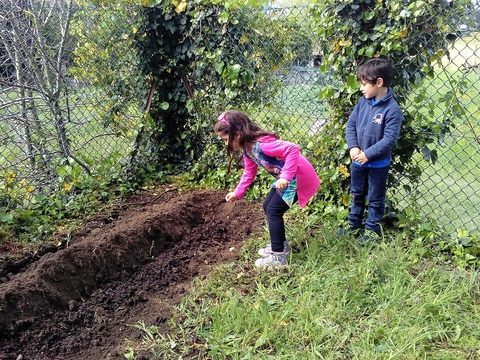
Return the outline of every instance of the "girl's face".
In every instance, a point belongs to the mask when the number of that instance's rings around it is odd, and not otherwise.
[[[242,148],[239,143],[240,135],[238,132],[234,137],[230,145],[233,151],[237,151],[242,150]],[[227,134],[221,134],[217,133],[218,136],[223,140],[224,144],[228,147],[229,143],[229,135]]]

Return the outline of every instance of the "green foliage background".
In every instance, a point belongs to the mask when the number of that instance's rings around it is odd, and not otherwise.
[[[318,6],[312,10],[312,15],[324,41],[323,52],[326,56],[323,66],[324,71],[331,69],[336,82],[322,90],[320,96],[329,100],[333,111],[332,121],[326,128],[327,136],[317,139],[318,143],[314,147],[321,173],[327,173],[324,185],[329,189],[338,187],[338,176],[334,170],[350,163],[338,150],[346,150],[344,126],[351,110],[359,98],[356,71],[360,65],[370,58],[382,55],[389,56],[395,64],[396,74],[393,87],[397,101],[401,107],[405,118],[397,146],[394,148],[389,183],[390,190],[394,191],[401,177],[410,180],[404,186],[412,191],[422,172],[418,164],[412,161],[414,153],[421,153],[431,161],[435,161],[437,156],[436,151],[430,151],[429,145],[443,138],[452,126],[452,120],[461,108],[459,100],[464,90],[461,82],[453,80],[445,85],[446,93],[440,101],[449,105],[441,116],[433,116],[432,99],[419,87],[423,78],[434,76],[434,66],[442,67],[442,56],[448,55],[449,46],[459,34],[447,33],[454,27],[451,23],[472,5],[467,1],[456,3],[455,10],[443,1],[339,1],[327,1],[318,2]],[[339,193],[335,194],[337,199],[345,192],[345,182]],[[427,113],[423,112],[424,108],[432,110]]]
[[[223,163],[218,154],[223,154],[210,134],[217,113],[231,107],[247,110],[267,106],[279,87],[266,85],[279,83],[273,75],[275,70],[313,51],[314,46],[320,46],[324,59],[321,68],[326,73],[333,74],[333,81],[324,85],[319,95],[329,107],[330,120],[320,136],[314,137],[309,145],[317,169],[323,180],[322,191],[319,196],[320,203],[332,204],[341,208],[348,205],[348,168],[350,161],[346,154],[344,123],[359,97],[356,73],[357,67],[371,57],[387,55],[396,63],[395,94],[404,112],[405,121],[399,141],[393,155],[392,171],[389,180],[390,189],[394,192],[400,178],[409,179],[402,185],[410,192],[422,173],[418,163],[411,161],[415,152],[434,162],[437,157],[436,150],[429,147],[448,133],[452,125],[452,120],[462,110],[458,100],[464,90],[462,82],[451,79],[440,101],[449,104],[441,117],[433,116],[432,99],[419,89],[423,77],[434,77],[434,66],[441,66],[441,60],[448,52],[449,45],[459,34],[445,32],[455,27],[450,24],[471,7],[470,2],[456,3],[455,9],[441,1],[411,1],[396,0],[386,3],[379,1],[330,1],[317,2],[310,7],[310,26],[319,30],[320,44],[313,44],[309,38],[299,38],[298,23],[284,19],[273,19],[264,11],[249,12],[247,8],[227,2],[223,7],[215,2],[168,2],[147,10],[144,59],[149,61],[144,68],[146,73],[163,79],[157,86],[159,97],[157,104],[173,103],[168,98],[179,100],[166,110],[153,109],[151,113],[157,124],[157,143],[163,152],[173,144],[175,149],[184,149],[175,155],[188,161],[200,154],[204,154],[193,170],[192,177],[198,179],[208,174],[212,176],[217,163]],[[272,47],[274,36],[276,45],[284,48],[281,57],[271,55],[278,54]],[[158,28],[164,28],[173,33],[167,38]],[[161,44],[162,51],[147,44]],[[167,49],[174,49],[171,54],[162,53]],[[193,146],[197,152],[185,153]],[[248,51],[249,46],[255,47],[255,52]],[[244,28],[245,24],[253,24],[252,28]],[[180,130],[184,139],[178,138]],[[168,126],[172,121],[176,127]],[[242,21],[249,16],[249,22]],[[259,22],[265,26],[258,28]]]

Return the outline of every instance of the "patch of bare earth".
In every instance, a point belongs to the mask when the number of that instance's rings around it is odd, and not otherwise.
[[[45,251],[43,255],[28,255],[18,262],[6,261],[0,263],[0,360],[49,360],[54,359],[75,360],[124,359],[125,339],[138,340],[142,335],[139,330],[128,325],[142,320],[147,324],[157,326],[166,333],[170,332],[167,323],[171,316],[173,308],[186,294],[194,277],[205,277],[215,265],[232,262],[237,259],[244,240],[260,229],[265,219],[261,205],[244,201],[225,203],[224,193],[212,191],[191,192],[181,195],[174,191],[165,191],[159,195],[145,194],[127,200],[111,213],[90,221],[82,231],[72,235],[67,247]]]

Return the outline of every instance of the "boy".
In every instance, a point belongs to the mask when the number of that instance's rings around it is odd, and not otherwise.
[[[378,240],[381,233],[380,223],[385,211],[386,183],[391,160],[391,150],[397,141],[403,119],[403,115],[400,108],[394,98],[390,88],[394,75],[394,68],[391,60],[385,57],[371,58],[359,68],[357,76],[363,96],[358,102],[348,120],[346,130],[346,138],[352,163],[351,168],[351,176],[350,195],[352,199],[350,212],[348,217],[349,223],[349,228],[340,230],[340,234],[361,229],[368,196],[368,208],[364,234],[360,239],[361,243]]]

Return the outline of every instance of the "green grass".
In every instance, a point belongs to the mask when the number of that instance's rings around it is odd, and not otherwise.
[[[464,229],[474,233],[478,233],[478,217],[480,205],[479,181],[480,175],[480,168],[477,159],[480,150],[480,146],[470,138],[460,135],[455,131],[452,137],[448,137],[443,145],[438,144],[431,146],[431,150],[436,150],[439,155],[436,163],[426,162],[420,154],[415,155],[415,160],[425,169],[418,186],[414,189],[420,194],[415,196],[415,200],[422,213],[437,220],[448,232],[453,233],[458,229]],[[401,206],[407,206],[409,195],[401,190],[396,196]]]
[[[433,79],[425,78],[419,88],[414,90],[412,94],[419,93],[432,101],[432,104],[421,104],[413,103],[406,106],[412,106],[421,107],[417,110],[422,113],[426,114],[430,106],[434,106],[433,113],[433,119],[443,119],[446,110],[457,102],[463,107],[463,111],[457,114],[457,118],[453,119],[455,124],[466,127],[459,130],[470,132],[470,121],[480,116],[479,75],[473,71],[465,72],[458,68],[448,70],[438,69],[437,70]],[[454,90],[456,98],[445,101],[444,96],[451,91]],[[461,88],[459,84],[462,84]]]
[[[480,168],[475,159],[479,152],[479,147],[466,139],[452,140],[448,147],[444,148],[437,146],[440,156],[436,164],[431,164],[426,170],[418,190],[424,194],[419,200],[419,204],[425,212],[435,212],[439,221],[448,225],[449,229],[463,228],[478,232],[478,224],[474,218],[480,204],[480,195],[478,191],[478,180],[480,176]],[[471,156],[475,152],[476,156]]]
[[[139,326],[151,341],[130,344],[129,351],[132,359],[142,351],[133,351],[134,347],[154,354],[150,359],[354,359],[465,359],[475,355],[480,328],[479,285],[477,272],[455,272],[446,267],[442,268],[425,260],[417,264],[413,260],[416,256],[399,241],[392,240],[373,247],[361,247],[350,237],[337,238],[333,232],[313,226],[315,220],[289,229],[289,237],[296,244],[297,250],[289,259],[290,265],[285,269],[265,271],[253,266],[258,247],[264,245],[266,238],[252,239],[244,245],[242,261],[217,268],[205,281],[196,280],[192,291],[176,310],[176,315],[171,321],[172,333],[169,337],[155,333],[154,329],[144,324]]]
[[[472,32],[467,36],[463,36],[457,39],[451,49],[449,50],[451,59],[449,67],[461,66],[467,62],[471,65],[480,64],[480,55],[478,54],[478,50],[480,47],[480,32]],[[447,59],[444,60],[446,63]]]

